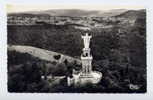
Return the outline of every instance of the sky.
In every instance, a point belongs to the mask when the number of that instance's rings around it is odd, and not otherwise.
[[[140,9],[144,9],[144,7],[142,6],[133,6],[117,5],[119,6],[115,5],[116,6],[112,5],[113,6],[109,5],[108,6],[106,5],[95,5],[87,4],[89,5],[82,4],[84,5],[68,4],[41,4],[43,5],[37,4],[38,5],[30,4],[7,4],[6,9],[7,7],[7,12],[9,13],[14,12],[18,12],[33,11],[39,11],[43,10],[56,9],[76,9],[91,10],[101,10],[105,11],[113,9],[132,9],[136,10]]]

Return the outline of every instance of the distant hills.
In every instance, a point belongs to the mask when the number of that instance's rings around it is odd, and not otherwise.
[[[77,17],[120,17],[129,18],[133,18],[137,16],[144,16],[146,14],[146,10],[144,9],[139,10],[135,10],[119,9],[114,9],[107,11],[92,10],[88,10],[72,9],[51,9],[53,10],[37,11],[30,11],[26,12],[14,13],[8,13],[8,15],[13,15],[18,16],[16,15],[29,16],[62,16]]]
[[[127,9],[113,9],[108,11],[92,10],[88,10],[72,9],[51,9],[53,10],[38,11],[30,11],[26,12],[14,13],[10,13],[7,15],[17,14],[21,14],[28,15],[26,14],[37,15],[44,15],[48,16],[46,15],[53,16],[63,16],[78,17],[108,17],[115,16],[119,15],[128,11]]]
[[[139,10],[138,11],[134,10],[129,10],[114,17],[120,17],[132,19],[135,18],[135,19],[139,17],[142,17],[140,18],[145,17],[146,17],[146,10],[145,9]]]

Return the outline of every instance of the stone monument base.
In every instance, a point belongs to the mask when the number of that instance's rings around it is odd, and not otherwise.
[[[93,71],[89,74],[83,74],[81,73],[77,74],[73,74],[73,77],[71,78],[68,77],[67,79],[68,83],[68,86],[75,85],[73,86],[78,86],[88,84],[88,83],[92,84],[96,84],[100,82],[102,78],[102,73],[95,71]]]

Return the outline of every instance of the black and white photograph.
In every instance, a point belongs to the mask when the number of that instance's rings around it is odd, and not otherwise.
[[[147,79],[146,38],[146,13],[147,11],[145,7],[139,5],[135,6],[127,5],[129,6],[98,6],[90,7],[71,5],[60,7],[53,5],[23,5],[7,4],[7,75],[7,91],[10,93],[92,93],[96,94],[109,93],[130,93],[145,94],[147,91]]]

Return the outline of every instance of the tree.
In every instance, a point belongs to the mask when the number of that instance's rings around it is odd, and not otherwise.
[[[61,55],[54,55],[54,59],[59,60],[61,57]]]

